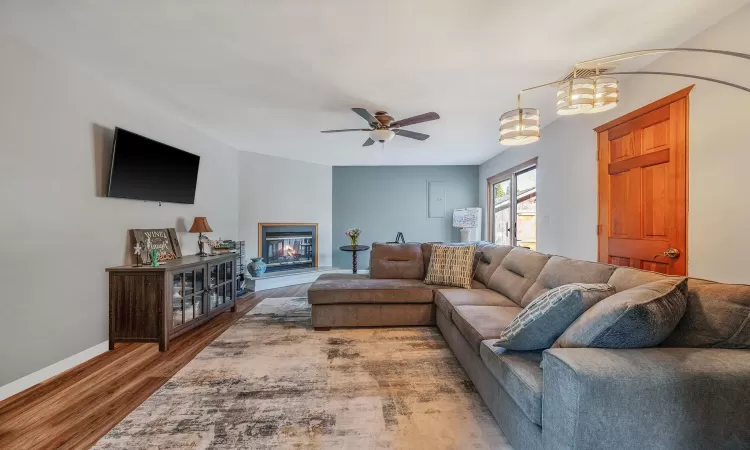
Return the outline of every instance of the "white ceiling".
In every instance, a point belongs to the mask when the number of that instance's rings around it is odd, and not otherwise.
[[[174,114],[216,138],[239,149],[330,165],[374,165],[479,164],[503,150],[497,141],[499,115],[514,107],[518,89],[554,80],[569,69],[574,61],[634,49],[676,46],[750,2],[746,0],[529,0],[512,2],[505,0],[222,0],[88,0],[47,1],[3,0],[0,4],[0,29],[45,51],[84,66],[144,94]],[[424,142],[397,137],[382,150],[379,145],[362,148],[367,133],[320,134],[318,130],[361,127],[366,123],[349,108],[384,109],[398,119],[430,111],[438,111],[442,119],[408,128],[432,135]],[[545,124],[554,119],[553,91],[542,90],[528,95],[529,103],[541,106]]]

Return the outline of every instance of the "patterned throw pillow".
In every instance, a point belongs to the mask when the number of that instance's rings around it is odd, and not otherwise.
[[[504,329],[494,346],[523,351],[545,349],[549,348],[581,314],[598,302],[615,293],[615,288],[607,284],[590,284],[572,283],[552,289],[541,295],[528,304],[520,314]]]
[[[619,292],[594,306],[579,317],[570,326],[556,341],[552,347],[573,348],[591,347],[596,348],[641,348],[657,346],[669,336],[685,313],[688,293],[686,277],[670,277],[664,279],[644,284]]]
[[[433,245],[431,258],[425,281],[426,284],[445,285],[470,289],[472,280],[474,256],[476,245]]]

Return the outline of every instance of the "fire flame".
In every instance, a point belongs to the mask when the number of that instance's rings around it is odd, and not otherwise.
[[[284,249],[284,253],[285,252],[287,256],[294,256],[296,253],[293,247],[289,245],[286,245]]]

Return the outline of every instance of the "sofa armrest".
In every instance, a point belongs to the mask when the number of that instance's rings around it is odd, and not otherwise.
[[[657,348],[643,349],[609,349],[575,348],[545,350],[542,364],[544,381],[542,415],[544,449],[591,449],[614,448],[684,449],[750,449],[750,350],[679,348]]]

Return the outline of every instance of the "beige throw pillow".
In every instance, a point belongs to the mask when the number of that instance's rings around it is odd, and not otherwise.
[[[472,280],[474,256],[476,245],[432,245],[432,254],[426,278],[425,283],[430,284],[452,286],[470,289]]]

